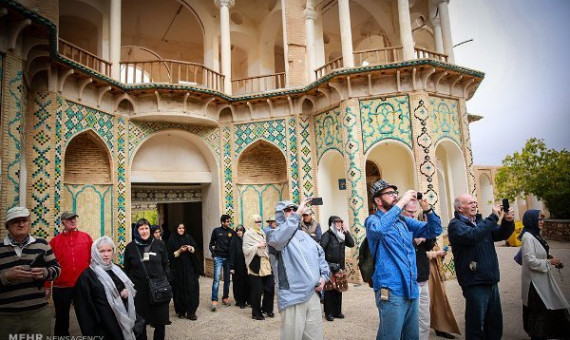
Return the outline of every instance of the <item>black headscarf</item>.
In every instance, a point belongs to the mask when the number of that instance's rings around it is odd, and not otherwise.
[[[151,243],[154,239],[153,235],[150,232],[148,239],[144,240],[141,237],[139,231],[138,233],[138,228],[143,225],[147,225],[150,231],[151,225],[146,219],[140,219],[136,224],[134,229],[133,231],[135,243],[140,246],[145,246],[145,247],[151,244]]]
[[[528,210],[524,213],[522,222],[524,227],[521,233],[520,238],[526,232],[532,234],[541,244],[544,248],[549,257],[549,246],[547,242],[542,238],[540,234],[540,230],[538,225],[540,213],[540,210],[536,210],[532,209],[533,210]]]

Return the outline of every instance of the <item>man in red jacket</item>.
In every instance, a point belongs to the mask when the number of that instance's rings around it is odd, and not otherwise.
[[[89,266],[91,258],[91,248],[93,241],[89,234],[82,232],[77,229],[77,221],[78,215],[73,212],[64,212],[61,216],[61,222],[65,229],[49,242],[57,260],[60,264],[61,268],[61,275],[53,283],[53,296],[56,318],[54,330],[54,336],[69,336],[69,313],[72,300],[74,287],[77,280],[81,273]]]

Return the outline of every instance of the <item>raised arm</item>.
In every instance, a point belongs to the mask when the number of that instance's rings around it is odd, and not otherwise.
[[[274,248],[278,251],[282,251],[283,249],[299,228],[300,216],[297,214],[292,214],[287,218],[285,222],[280,225],[275,229],[268,231],[267,236],[267,244]]]
[[[478,242],[483,239],[494,230],[498,228],[498,223],[497,225],[498,217],[494,214],[492,214],[484,220],[478,223],[475,227],[469,226],[457,219],[454,219],[450,222],[448,230],[450,243],[456,244],[471,245]]]

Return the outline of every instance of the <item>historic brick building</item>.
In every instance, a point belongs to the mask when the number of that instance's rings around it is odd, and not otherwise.
[[[359,244],[365,235],[364,221],[371,208],[366,187],[381,177],[403,189],[414,188],[424,192],[446,222],[451,217],[453,196],[462,192],[476,193],[466,105],[485,75],[481,72],[462,67],[454,63],[447,1],[435,0],[4,0],[0,2],[1,152],[1,222],[8,208],[20,204],[31,208],[34,234],[49,238],[59,231],[59,213],[70,208],[80,213],[80,226],[94,236],[111,235],[122,250],[131,237],[130,223],[133,210],[157,209],[160,220],[168,227],[183,220],[204,250],[222,212],[232,215],[234,224],[250,225],[252,213],[260,214],[264,219],[274,214],[275,203],[282,199],[298,200],[311,196],[323,196],[325,204],[315,211],[323,225],[333,213],[346,219]],[[354,251],[347,264],[352,276],[355,272]],[[203,252],[207,265],[211,254]]]

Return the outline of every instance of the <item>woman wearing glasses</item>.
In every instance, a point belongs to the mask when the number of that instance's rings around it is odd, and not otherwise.
[[[345,247],[351,248],[355,246],[354,240],[350,234],[348,228],[340,217],[336,216],[329,217],[329,230],[322,235],[321,241],[321,245],[325,253],[325,260],[328,262],[332,275],[340,271],[345,269]],[[324,294],[324,305],[325,317],[327,321],[332,321],[336,318],[344,318],[342,311],[342,292],[335,290],[326,290]]]
[[[547,242],[541,237],[540,233],[544,225],[544,215],[538,210],[527,210],[523,216],[523,229],[520,236],[522,243],[521,251],[522,257],[522,270],[521,274],[522,282],[523,320],[524,329],[531,339],[539,339],[560,338],[567,339],[570,333],[570,316],[568,312],[569,305],[552,274],[553,268],[563,268],[561,261],[550,254],[550,248]]]

